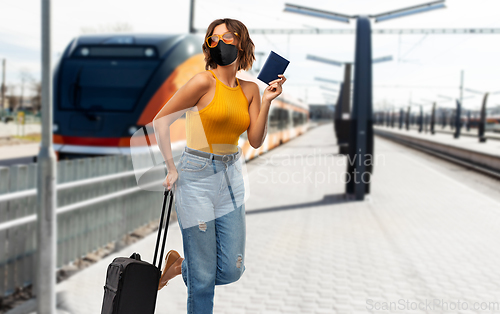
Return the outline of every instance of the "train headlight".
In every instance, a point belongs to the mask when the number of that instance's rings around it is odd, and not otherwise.
[[[59,124],[55,123],[53,125],[53,132],[57,132],[58,130],[58,125]]]
[[[89,54],[89,49],[87,48],[82,48],[81,51],[81,55],[84,56],[88,56]]]
[[[147,48],[146,50],[145,48],[144,54],[145,52],[145,56],[150,57],[154,56],[154,50],[151,48]]]
[[[133,126],[129,127],[128,131],[130,135],[132,135],[136,132],[138,128],[136,126]]]

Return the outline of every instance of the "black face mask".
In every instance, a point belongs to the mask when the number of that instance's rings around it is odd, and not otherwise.
[[[234,45],[225,43],[221,40],[219,40],[218,44],[215,48],[210,48],[210,55],[213,60],[219,65],[224,66],[228,65],[232,63],[237,59],[238,53],[237,47]]]

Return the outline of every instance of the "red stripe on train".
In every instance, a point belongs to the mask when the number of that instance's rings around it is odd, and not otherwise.
[[[130,147],[130,137],[120,138],[108,138],[86,137],[82,137],[64,136],[53,134],[53,143],[56,144],[80,145],[93,146],[109,146]]]

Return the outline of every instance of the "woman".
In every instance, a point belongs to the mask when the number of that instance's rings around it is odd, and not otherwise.
[[[271,101],[282,93],[282,85],[287,79],[282,75],[265,89],[262,99],[257,83],[236,79],[236,72],[250,69],[255,59],[253,43],[244,24],[235,19],[217,19],[209,25],[202,48],[205,56],[206,71],[197,74],[181,87],[156,116],[153,122],[160,150],[165,160],[168,173],[162,185],[168,189],[174,188],[177,216],[182,233],[185,259],[174,250],[168,251],[158,290],[162,288],[174,277],[181,274],[188,289],[187,313],[212,313],[215,286],[236,282],[244,272],[245,220],[244,203],[236,204],[235,199],[244,192],[243,179],[238,159],[241,155],[238,143],[239,136],[246,130],[251,147],[258,148],[263,144],[267,131],[267,122]],[[187,144],[183,152],[177,169],[173,161],[168,126],[186,111]]]

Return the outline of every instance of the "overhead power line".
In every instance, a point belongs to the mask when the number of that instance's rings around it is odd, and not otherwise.
[[[500,28],[422,28],[400,29],[372,29],[370,33],[375,34],[500,34]],[[297,35],[320,34],[355,34],[355,29],[348,28],[334,29],[316,29],[312,28],[296,29],[266,29],[250,29],[248,30],[250,34],[276,34],[280,35],[293,34]],[[201,33],[205,35],[206,29],[196,29],[196,33]]]

